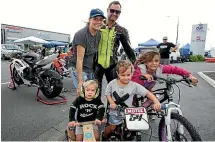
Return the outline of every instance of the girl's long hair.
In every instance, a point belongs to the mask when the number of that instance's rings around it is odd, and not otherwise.
[[[152,50],[150,51],[149,51],[142,53],[135,63],[135,65],[142,64],[144,64],[148,62],[152,61],[152,60],[156,54],[157,55],[160,57],[160,55],[158,51],[154,51]]]

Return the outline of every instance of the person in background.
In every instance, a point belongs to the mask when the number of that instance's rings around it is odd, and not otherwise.
[[[46,53],[46,48],[44,47],[42,47],[41,52],[41,58],[43,59],[45,57]]]
[[[66,44],[63,50],[64,50],[64,53],[67,53],[69,48],[67,46]]]
[[[163,43],[161,43],[156,47],[159,49],[161,57],[161,59],[160,63],[163,64],[167,65],[170,64],[170,54],[171,52],[175,52],[178,48],[176,45],[170,42],[167,42],[168,38],[169,37],[165,36],[163,38]]]

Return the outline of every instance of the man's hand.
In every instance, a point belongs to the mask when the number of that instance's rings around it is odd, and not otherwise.
[[[172,48],[171,47],[171,52],[176,52],[178,48],[176,47]]]
[[[189,78],[192,82],[193,85],[196,86],[197,86],[198,81],[196,77],[195,77],[191,74],[190,73]]]

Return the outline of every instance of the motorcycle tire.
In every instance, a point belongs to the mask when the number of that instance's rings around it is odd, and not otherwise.
[[[49,69],[45,71],[41,74],[41,77],[43,81],[46,85],[47,86],[41,86],[40,89],[42,91],[43,95],[50,99],[54,98],[60,95],[61,92],[63,88],[63,83],[61,78],[58,73],[52,70]],[[40,84],[42,84],[41,82]]]
[[[16,69],[14,67],[13,70],[13,75],[12,73],[14,81],[17,85],[22,85],[24,83],[22,79],[19,75]]]

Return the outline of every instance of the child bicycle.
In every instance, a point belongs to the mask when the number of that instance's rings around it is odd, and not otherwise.
[[[104,141],[131,141],[135,140],[135,136],[137,141],[141,141],[141,137],[139,137],[140,132],[149,129],[149,125],[148,122],[146,109],[143,107],[128,107],[125,105],[123,105],[119,104],[115,110],[115,112],[109,113],[107,119],[110,120],[109,118],[114,119],[115,123],[116,121],[120,121],[122,122],[118,125],[116,127],[115,131],[113,131],[108,139],[101,139]],[[113,117],[110,117],[111,116]],[[117,117],[114,117],[115,116]]]
[[[182,79],[177,80],[173,78],[169,77],[166,78],[159,78],[157,79],[163,81],[167,84],[165,88],[158,89],[154,91],[153,92],[154,95],[159,96],[159,99],[161,103],[162,103],[166,101],[168,102],[164,104],[166,109],[164,111],[156,113],[150,113],[150,107],[152,103],[150,100],[143,101],[146,99],[144,97],[140,97],[136,99],[137,103],[136,102],[137,106],[142,106],[146,108],[148,108],[148,115],[156,115],[161,118],[160,122],[159,123],[158,133],[159,137],[159,141],[191,141],[186,138],[184,129],[187,129],[192,141],[202,141],[201,137],[191,122],[188,121],[182,114],[179,103],[174,103],[173,100],[173,96],[174,92],[173,89],[173,85],[180,82],[185,82],[189,85],[184,84],[187,86],[191,87],[191,83],[189,79],[187,77],[183,77]],[[172,121],[175,120],[179,122],[181,124],[177,124],[176,130],[174,133],[171,127]],[[146,80],[144,76],[140,76],[141,81],[142,80]],[[179,89],[179,102],[180,100],[180,88],[177,86]]]
[[[87,122],[83,122],[79,123],[79,126],[81,126],[83,130],[83,141],[91,141],[92,142],[92,141],[96,142],[95,135],[94,137],[93,125],[96,123],[93,121],[89,121]],[[67,129],[65,132],[67,140],[69,141]],[[72,127],[71,129],[73,129]]]

